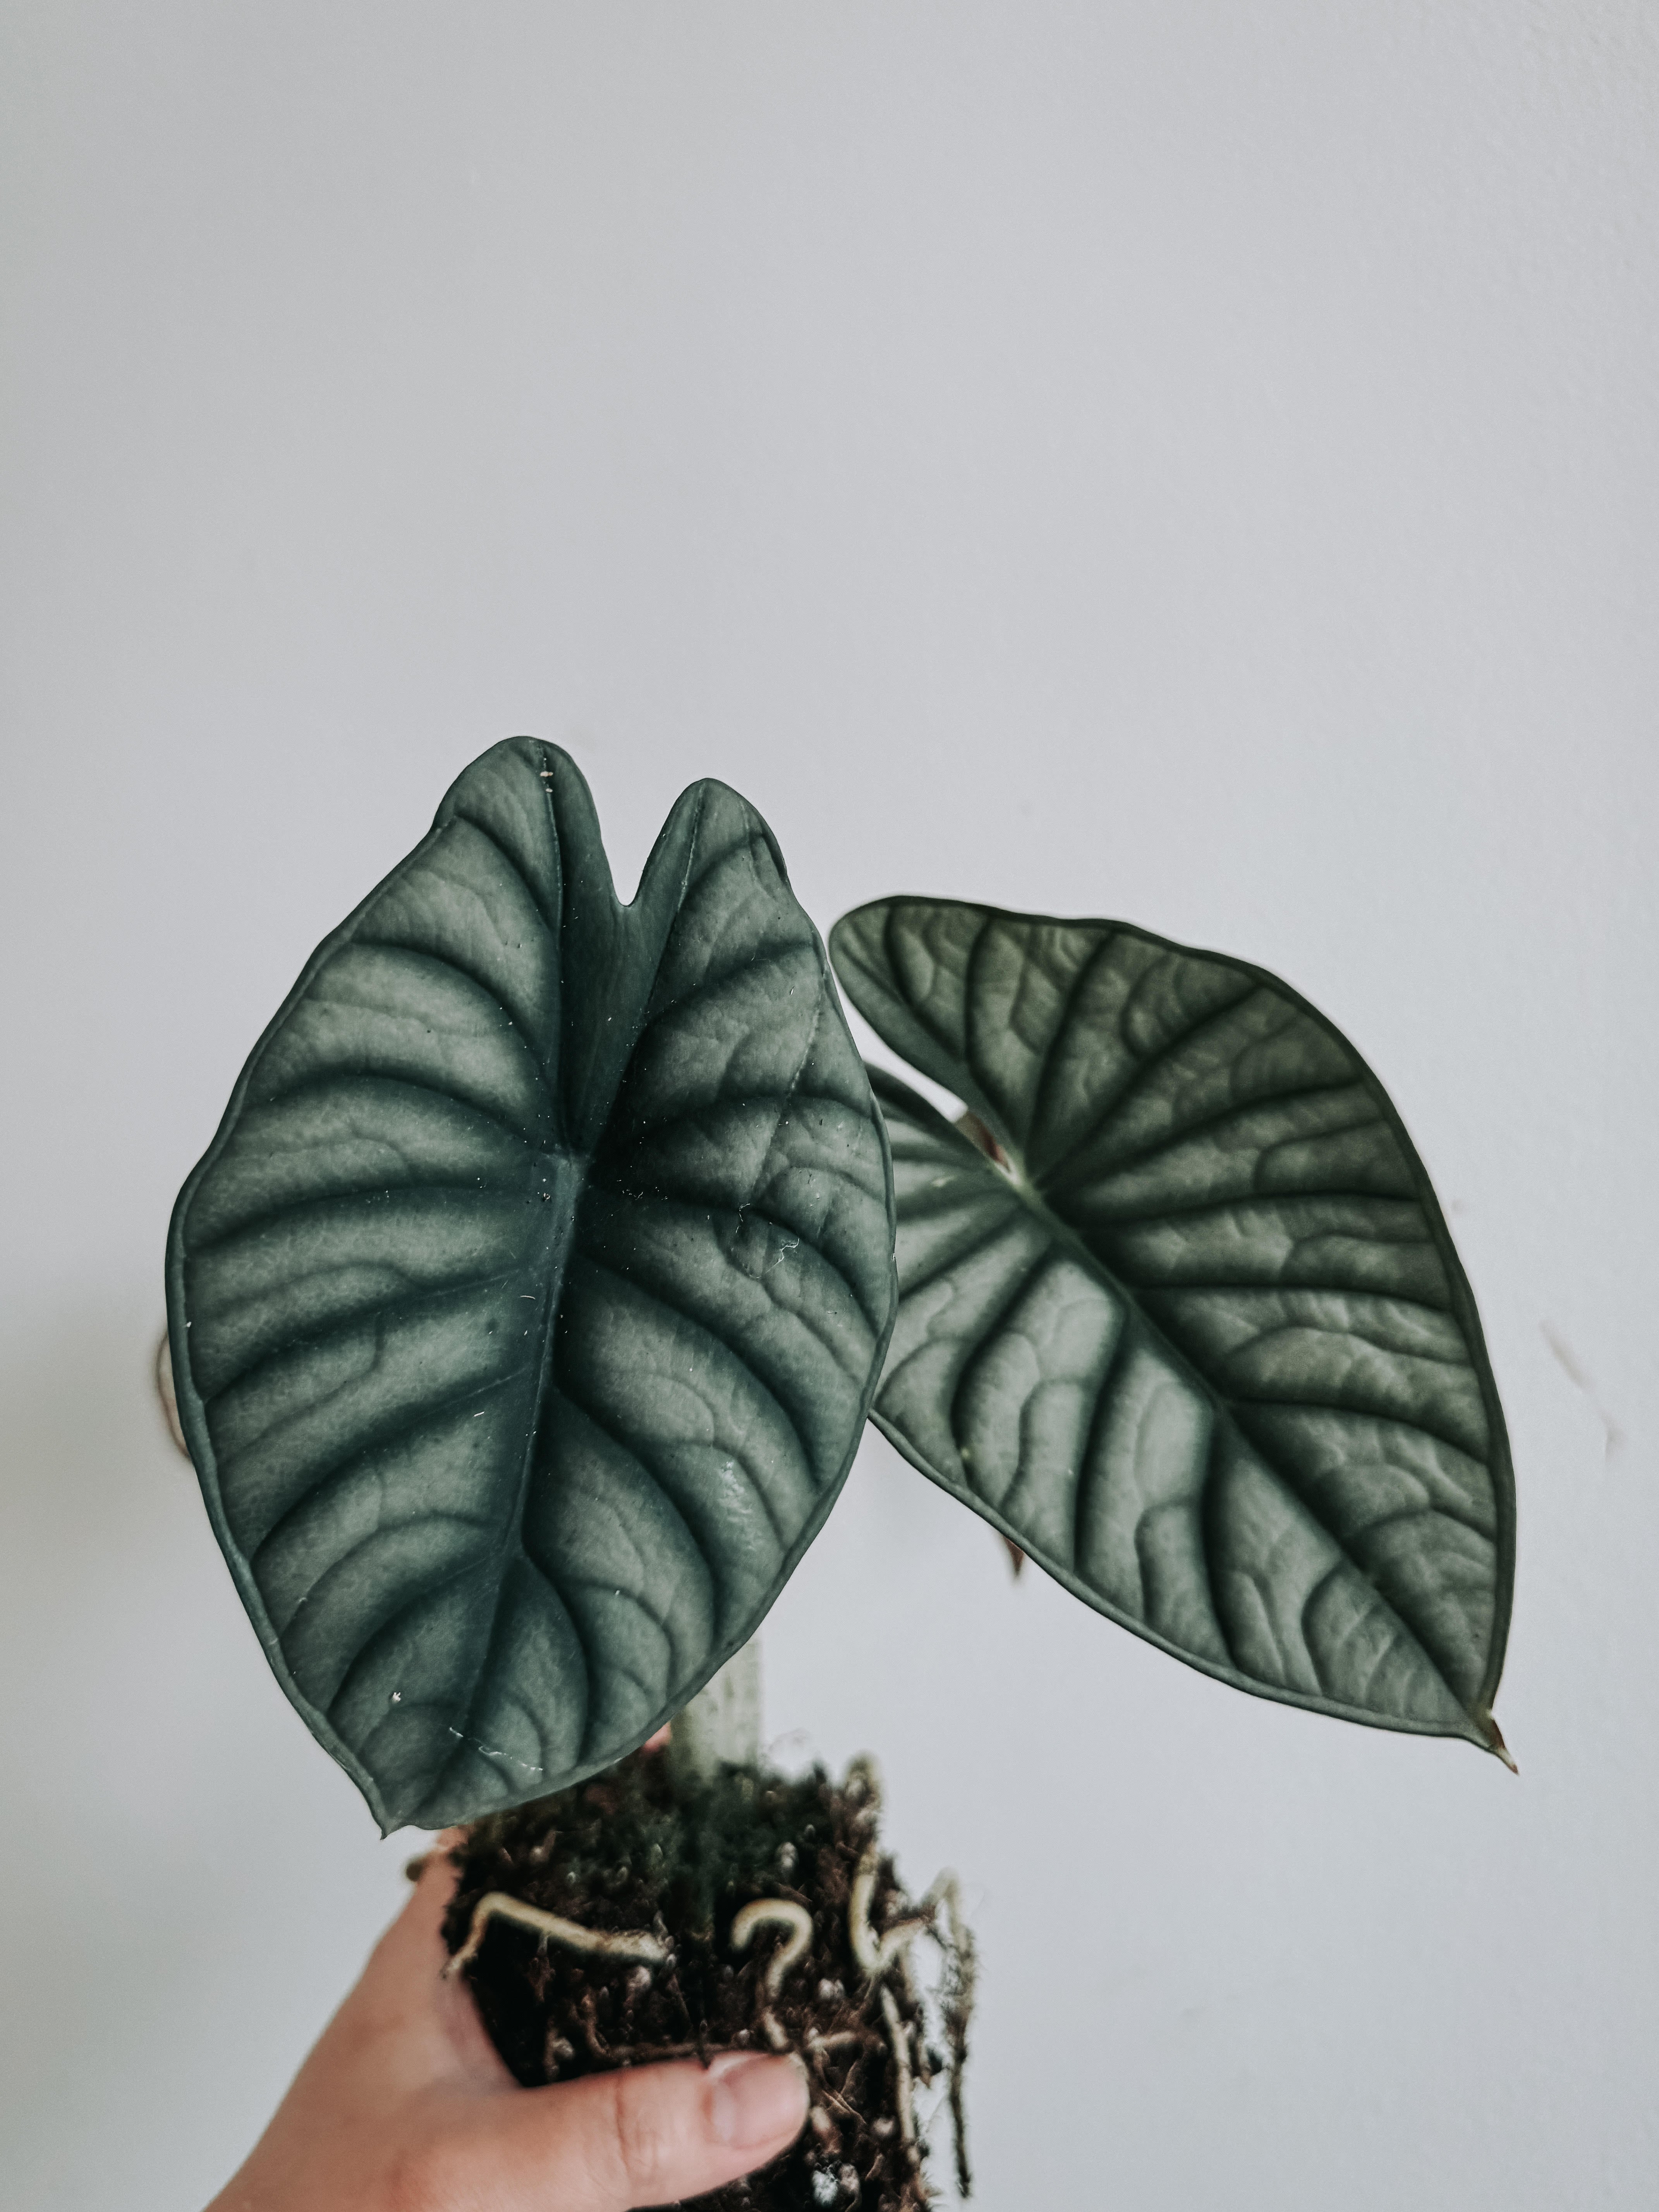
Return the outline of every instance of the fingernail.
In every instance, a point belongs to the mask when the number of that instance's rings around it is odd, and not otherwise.
[[[748,2053],[726,2053],[714,2061],[709,2068],[708,2112],[710,2130],[717,2141],[736,2148],[750,2148],[798,2130],[806,2117],[808,2094],[804,2071],[793,2058]]]

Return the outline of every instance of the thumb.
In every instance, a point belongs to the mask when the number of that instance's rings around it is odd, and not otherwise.
[[[590,2076],[519,2094],[491,2107],[490,2124],[501,2157],[524,2186],[526,2204],[543,2201],[536,2191],[556,2174],[561,2212],[621,2212],[701,2197],[767,2162],[789,2146],[805,2120],[809,2100],[804,2069],[793,2058],[735,2051],[720,2054],[706,2069],[694,2062],[655,2064]]]

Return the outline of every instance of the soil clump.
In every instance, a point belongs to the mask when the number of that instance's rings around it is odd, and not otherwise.
[[[880,1794],[872,1767],[857,1761],[838,1785],[820,1767],[799,1778],[732,1767],[712,1783],[688,1784],[659,1753],[641,1752],[574,1789],[477,1824],[452,1854],[459,1875],[443,1932],[496,2047],[516,2079],[528,2087],[672,2057],[709,2057],[726,2049],[793,2050],[805,2061],[813,2100],[810,2122],[790,2151],[752,2177],[687,2203],[701,2212],[915,2212],[930,2203],[916,2092],[947,2082],[960,2188],[968,2188],[960,2092],[973,1982],[973,1950],[947,1877],[917,1906],[904,1894],[876,1836]],[[909,1953],[924,1936],[938,1945],[945,1966],[937,1993],[925,2003]]]

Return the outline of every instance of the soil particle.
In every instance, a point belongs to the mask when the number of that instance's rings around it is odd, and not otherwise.
[[[925,2179],[926,2142],[907,2143],[908,2074],[922,2087],[951,2076],[951,2109],[957,2118],[972,1953],[951,1957],[931,2032],[906,1954],[872,1980],[855,1958],[848,1911],[860,1866],[875,1863],[868,1922],[876,1937],[916,1913],[876,1844],[877,1796],[866,1770],[856,1765],[838,1786],[820,1768],[799,1779],[739,1768],[699,1789],[677,1782],[661,1756],[642,1752],[574,1790],[477,1824],[453,1853],[459,1879],[443,1930],[452,1956],[466,1946],[480,1899],[502,1893],[595,1933],[653,1935],[669,1954],[665,1964],[583,1954],[500,1917],[487,1920],[466,1971],[483,2023],[515,2078],[528,2087],[670,2057],[709,2057],[727,2049],[792,2049],[805,2057],[814,2098],[811,2121],[790,2151],[748,2179],[693,2201],[700,2212],[915,2212],[932,2202]],[[763,1923],[734,1948],[732,1923],[744,1906],[759,1899],[785,1899],[810,1916],[811,1943],[769,2002],[768,1976],[790,1929]],[[968,2179],[958,2141],[958,2182]]]

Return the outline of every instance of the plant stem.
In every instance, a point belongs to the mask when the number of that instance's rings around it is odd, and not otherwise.
[[[706,1784],[716,1779],[724,1766],[755,1766],[760,1759],[762,1709],[760,1644],[757,1637],[738,1650],[674,1719],[666,1754],[676,1774],[687,1783]]]

